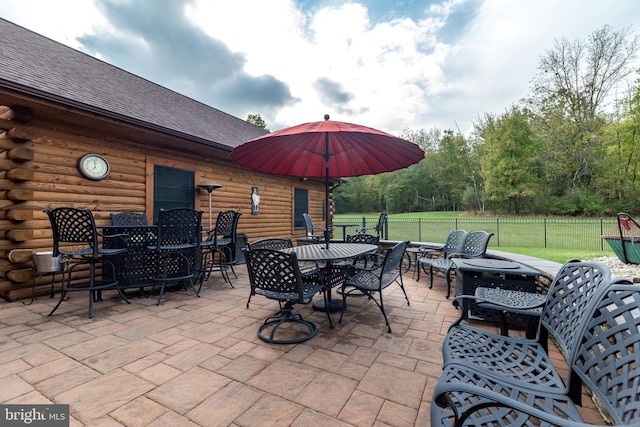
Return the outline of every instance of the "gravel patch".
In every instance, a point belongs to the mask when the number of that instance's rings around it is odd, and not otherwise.
[[[612,277],[617,278],[625,278],[630,280],[636,283],[640,283],[640,265],[634,264],[626,264],[621,261],[618,257],[612,256],[613,257],[608,256],[606,257],[599,257],[592,260],[593,261],[601,262],[606,265],[611,269]]]

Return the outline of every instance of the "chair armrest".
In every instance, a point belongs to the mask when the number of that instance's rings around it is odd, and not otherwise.
[[[445,382],[440,380],[436,385],[433,392],[433,407],[431,413],[433,426],[440,424],[438,411],[450,409],[455,419],[454,426],[463,426],[467,418],[477,412],[481,412],[484,421],[491,425],[490,414],[503,408],[507,408],[514,412],[514,419],[520,415],[529,417],[531,424],[537,425],[541,422],[564,427],[584,427],[593,425],[579,421],[578,411],[567,396],[551,394],[547,396],[535,391],[520,390],[517,384],[500,383],[501,394],[484,387],[458,381]],[[570,412],[570,416],[575,417],[575,420],[558,416],[554,410],[550,410],[547,406],[552,406],[556,409],[566,407],[565,411]],[[484,377],[484,372],[465,366],[459,369],[467,371],[471,374],[476,373],[478,377]],[[464,407],[460,408],[459,401],[454,402],[450,397],[451,394],[461,396],[464,401]],[[538,408],[539,403],[535,400],[536,395],[545,400],[544,410]],[[496,425],[503,425],[501,416],[504,412],[498,414],[495,420]],[[511,395],[522,396],[524,400],[513,399]],[[473,400],[473,404],[467,403]]]

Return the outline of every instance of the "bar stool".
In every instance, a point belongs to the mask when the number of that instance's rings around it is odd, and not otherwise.
[[[179,282],[184,286],[184,282],[188,281],[195,294],[199,297],[198,291],[195,287],[193,282],[196,277],[197,269],[200,260],[201,222],[202,212],[187,208],[178,208],[166,210],[160,210],[158,219],[156,239],[155,243],[147,247],[148,250],[156,253],[156,261],[158,276],[154,277],[153,281],[160,284],[160,291],[157,302],[158,306],[161,301],[167,284],[173,282]]]

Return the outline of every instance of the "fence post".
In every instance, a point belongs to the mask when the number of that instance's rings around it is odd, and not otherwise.
[[[544,248],[547,248],[547,219],[545,216],[543,224],[544,243]]]
[[[600,240],[600,244],[601,250],[604,250],[604,239],[602,239],[603,233],[604,235],[603,228],[603,219],[604,218],[600,217],[600,236],[601,236]]]
[[[499,223],[499,218],[496,218],[496,236],[497,246],[500,246],[500,240]]]

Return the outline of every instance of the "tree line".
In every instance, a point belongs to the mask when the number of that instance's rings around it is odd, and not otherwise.
[[[474,122],[474,131],[468,136],[459,131],[434,129],[404,130],[401,137],[417,144],[426,151],[424,161],[405,169],[379,175],[351,178],[334,192],[337,213],[386,211],[390,213],[428,211],[447,211],[466,210],[510,214],[598,216],[621,212],[640,213],[640,70],[633,69],[639,46],[639,38],[630,27],[616,31],[607,25],[590,34],[585,40],[557,40],[540,58],[537,74],[531,80],[530,93],[500,114],[482,113]]]

